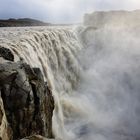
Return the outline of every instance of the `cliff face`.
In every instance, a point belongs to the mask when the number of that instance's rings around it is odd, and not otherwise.
[[[84,25],[88,25],[96,27],[109,26],[131,26],[129,27],[134,26],[139,26],[140,24],[140,10],[136,10],[134,11],[109,11],[103,12],[105,11],[100,11],[94,12],[90,14],[85,14],[84,19]]]
[[[41,135],[48,138],[53,138],[52,127],[52,118],[54,106],[54,100],[50,89],[47,84],[44,80],[41,72],[39,68],[32,68],[28,65],[22,62],[16,62],[16,63],[11,61],[13,57],[9,50],[8,49],[0,48],[0,94],[1,92],[0,99],[0,136],[1,140],[14,140],[23,138],[28,136],[35,135]]]

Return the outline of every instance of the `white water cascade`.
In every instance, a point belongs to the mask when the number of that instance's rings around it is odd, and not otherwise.
[[[26,27],[27,28],[1,28],[0,41],[0,46],[10,48],[15,55],[15,61],[24,61],[34,67],[39,67],[43,72],[45,80],[47,80],[52,91],[55,101],[55,109],[53,117],[53,129],[56,139],[69,140],[136,140],[140,139],[140,82],[140,39],[139,41],[140,31],[135,28],[132,29],[104,27],[99,29],[82,27],[34,27],[30,28]]]

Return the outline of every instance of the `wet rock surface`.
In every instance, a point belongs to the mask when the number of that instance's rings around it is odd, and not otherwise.
[[[11,51],[7,48],[3,47],[0,46],[0,57],[2,57],[7,60],[12,61],[14,61],[14,56]]]
[[[32,68],[28,65],[24,63],[20,62],[15,63],[15,62],[6,61],[5,63],[0,63],[0,90],[1,94],[0,101],[0,136],[2,140],[14,140],[21,139],[28,136],[34,135],[41,135],[48,138],[53,138],[52,127],[52,118],[54,106],[54,100],[50,89],[47,84],[44,80],[41,72],[39,68]]]

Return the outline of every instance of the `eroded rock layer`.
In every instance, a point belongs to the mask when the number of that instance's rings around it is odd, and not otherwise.
[[[34,134],[38,134],[44,136],[44,137],[53,138],[52,129],[52,118],[54,106],[54,102],[53,97],[51,91],[46,82],[44,82],[43,76],[39,68],[32,68],[28,65],[22,62],[15,62],[3,60],[1,58],[0,69],[0,90],[1,94],[0,101],[0,136],[2,140],[14,140],[23,138]]]

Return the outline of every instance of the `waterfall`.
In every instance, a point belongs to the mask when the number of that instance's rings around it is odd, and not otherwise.
[[[78,83],[80,74],[80,68],[78,64],[77,57],[77,53],[81,48],[81,46],[77,38],[76,33],[75,35],[73,29],[67,28],[53,28],[49,27],[51,28],[35,28],[37,29],[31,28],[27,29],[25,28],[17,30],[13,32],[14,28],[11,32],[7,31],[8,33],[8,39],[1,39],[1,46],[11,49],[15,56],[15,61],[23,61],[29,64],[33,67],[39,67],[42,71],[44,75],[45,81],[46,79],[52,91],[53,95],[55,99],[55,108],[53,120],[53,127],[54,133],[56,137],[63,138],[67,137],[65,132],[64,125],[64,120],[62,103],[61,98],[62,96],[66,96],[72,93]],[[1,37],[4,37],[4,33],[3,36]]]
[[[140,71],[139,73],[140,65],[140,49],[139,47],[140,43],[139,39],[140,35],[137,29],[124,29],[104,27],[103,28],[81,27],[33,27],[31,28],[28,27],[24,28],[1,28],[0,42],[0,46],[8,48],[15,54],[15,61],[23,61],[29,64],[33,67],[39,67],[42,71],[44,75],[44,78],[48,83],[52,91],[55,101],[55,108],[53,118],[53,131],[56,138],[64,140],[110,140],[135,140],[140,139],[140,121],[139,117],[140,113],[140,105],[139,101],[140,97]]]

